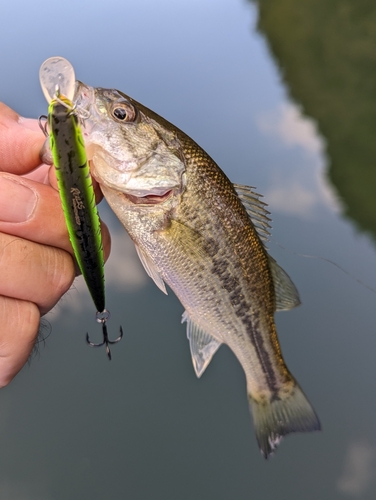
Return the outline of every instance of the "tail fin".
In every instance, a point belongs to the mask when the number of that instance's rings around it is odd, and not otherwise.
[[[308,432],[321,430],[321,426],[318,418],[312,407],[297,383],[288,394],[270,401],[257,402],[249,393],[250,408],[253,418],[256,436],[262,454],[266,459],[272,455],[278,446],[283,436],[293,432]]]

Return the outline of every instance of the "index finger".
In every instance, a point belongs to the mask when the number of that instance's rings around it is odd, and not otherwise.
[[[45,140],[42,131],[34,130],[30,126],[30,121],[26,124],[23,123],[23,119],[14,111],[3,103],[0,102],[0,134],[1,138],[0,145],[0,171],[10,172],[14,174],[21,175],[28,173],[40,165],[41,161],[39,155],[40,150]]]

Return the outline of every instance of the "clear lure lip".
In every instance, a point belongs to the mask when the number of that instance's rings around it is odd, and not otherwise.
[[[61,56],[55,56],[57,57],[52,57],[44,61],[40,68],[39,75],[42,91],[48,103],[55,97],[58,88],[59,93],[65,96],[72,102],[75,89],[75,74],[74,69],[70,62]]]

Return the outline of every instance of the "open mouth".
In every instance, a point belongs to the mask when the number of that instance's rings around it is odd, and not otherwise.
[[[148,195],[141,197],[139,197],[126,193],[123,194],[133,203],[136,204],[158,204],[162,203],[168,199],[171,195],[172,194],[172,190],[170,190],[160,196],[154,194]]]

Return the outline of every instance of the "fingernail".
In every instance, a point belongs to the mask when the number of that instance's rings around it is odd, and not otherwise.
[[[34,191],[25,185],[18,182],[4,175],[0,175],[0,221],[14,223],[26,222],[31,216],[36,205],[37,197]]]
[[[24,127],[35,131],[36,130],[37,130],[38,125],[38,121],[35,119],[27,118],[20,116],[18,118],[18,123]]]

